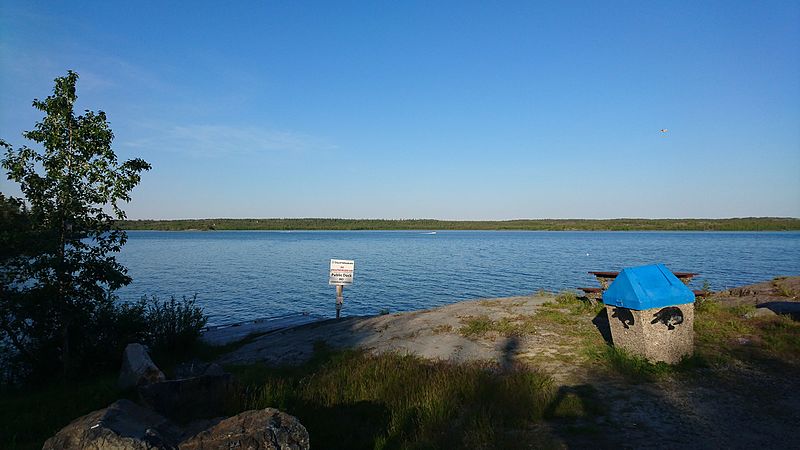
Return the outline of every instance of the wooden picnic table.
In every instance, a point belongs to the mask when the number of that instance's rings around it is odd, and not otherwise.
[[[594,287],[582,287],[578,289],[584,292],[585,297],[589,299],[592,302],[601,299],[604,291],[608,288],[610,284],[619,274],[619,272],[613,271],[590,271],[588,272],[596,277],[601,286],[600,288]],[[695,277],[699,273],[685,272],[673,272],[673,274],[685,284],[688,285],[693,277]],[[709,292],[698,290],[693,290],[694,294],[699,297],[706,296]]]
[[[611,282],[619,275],[619,272],[613,271],[589,271],[589,273],[595,276],[600,284],[603,290],[606,290]],[[695,277],[699,273],[685,272],[673,272],[673,274],[685,284],[688,285],[693,277]]]

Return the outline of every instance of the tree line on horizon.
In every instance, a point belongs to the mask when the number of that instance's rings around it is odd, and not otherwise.
[[[517,230],[540,231],[789,231],[800,230],[800,218],[750,217],[746,218],[707,219],[526,219],[499,221],[452,221],[429,219],[353,219],[307,218],[232,219],[228,218],[204,219],[154,220],[150,219],[136,220],[123,220],[118,222],[119,227],[126,230],[180,231],[247,230]]]

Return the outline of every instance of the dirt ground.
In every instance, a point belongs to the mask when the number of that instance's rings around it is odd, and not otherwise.
[[[584,401],[600,404],[600,413],[568,422],[543,424],[564,448],[800,448],[796,435],[800,427],[800,368],[795,362],[771,361],[744,362],[737,360],[695,369],[690,376],[679,374],[662,377],[656,381],[632,382],[611,370],[585,349],[604,347],[609,339],[607,316],[597,308],[577,311],[561,308],[552,293],[531,296],[467,301],[428,310],[368,317],[353,317],[319,322],[270,333],[255,339],[219,360],[224,364],[241,364],[259,362],[276,365],[295,364],[305,361],[312,355],[314,344],[321,341],[334,348],[361,348],[374,353],[395,352],[414,354],[426,358],[453,362],[490,361],[499,365],[522,364],[551,375],[560,387],[559,393],[585,395]],[[713,294],[713,298],[725,305],[749,305],[791,315],[800,305],[800,277],[788,277]]]

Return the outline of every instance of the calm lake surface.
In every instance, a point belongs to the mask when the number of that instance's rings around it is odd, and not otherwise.
[[[133,283],[117,293],[127,301],[146,295],[171,296],[197,295],[198,302],[211,317],[211,325],[297,312],[309,312],[325,316],[334,316],[335,287],[327,285],[329,259],[355,259],[355,283],[345,288],[344,315],[376,314],[383,309],[393,312],[427,308],[469,299],[530,294],[540,289],[557,290],[598,285],[588,270],[614,270],[642,264],[663,263],[675,271],[700,272],[691,285],[699,290],[706,280],[714,291],[767,280],[779,275],[800,275],[800,233],[664,232],[598,232],[440,231],[433,235],[418,231],[258,231],[180,232],[130,231],[128,242],[117,259],[128,267]]]

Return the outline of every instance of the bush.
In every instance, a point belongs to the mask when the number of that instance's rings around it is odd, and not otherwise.
[[[207,322],[207,317],[196,303],[196,296],[179,300],[173,296],[168,300],[160,300],[155,296],[143,298],[135,302],[118,302],[114,296],[109,294],[105,300],[84,316],[70,329],[71,355],[78,371],[66,375],[81,377],[118,370],[122,353],[127,344],[137,342],[148,345],[155,354],[175,356],[191,349],[199,337],[200,332]],[[57,374],[59,349],[53,345],[57,340],[43,339],[35,346],[37,353],[30,355],[14,352],[9,344],[1,342],[0,348],[4,353],[0,359],[1,384],[37,384],[51,380]]]
[[[149,301],[143,298],[140,303],[146,303],[145,319],[147,323],[146,332],[146,342],[154,352],[171,354],[188,350],[197,340],[203,327],[207,324],[208,318],[196,304],[196,294],[190,298],[183,297],[180,302],[172,295],[169,300],[160,301],[156,296],[152,296]]]

